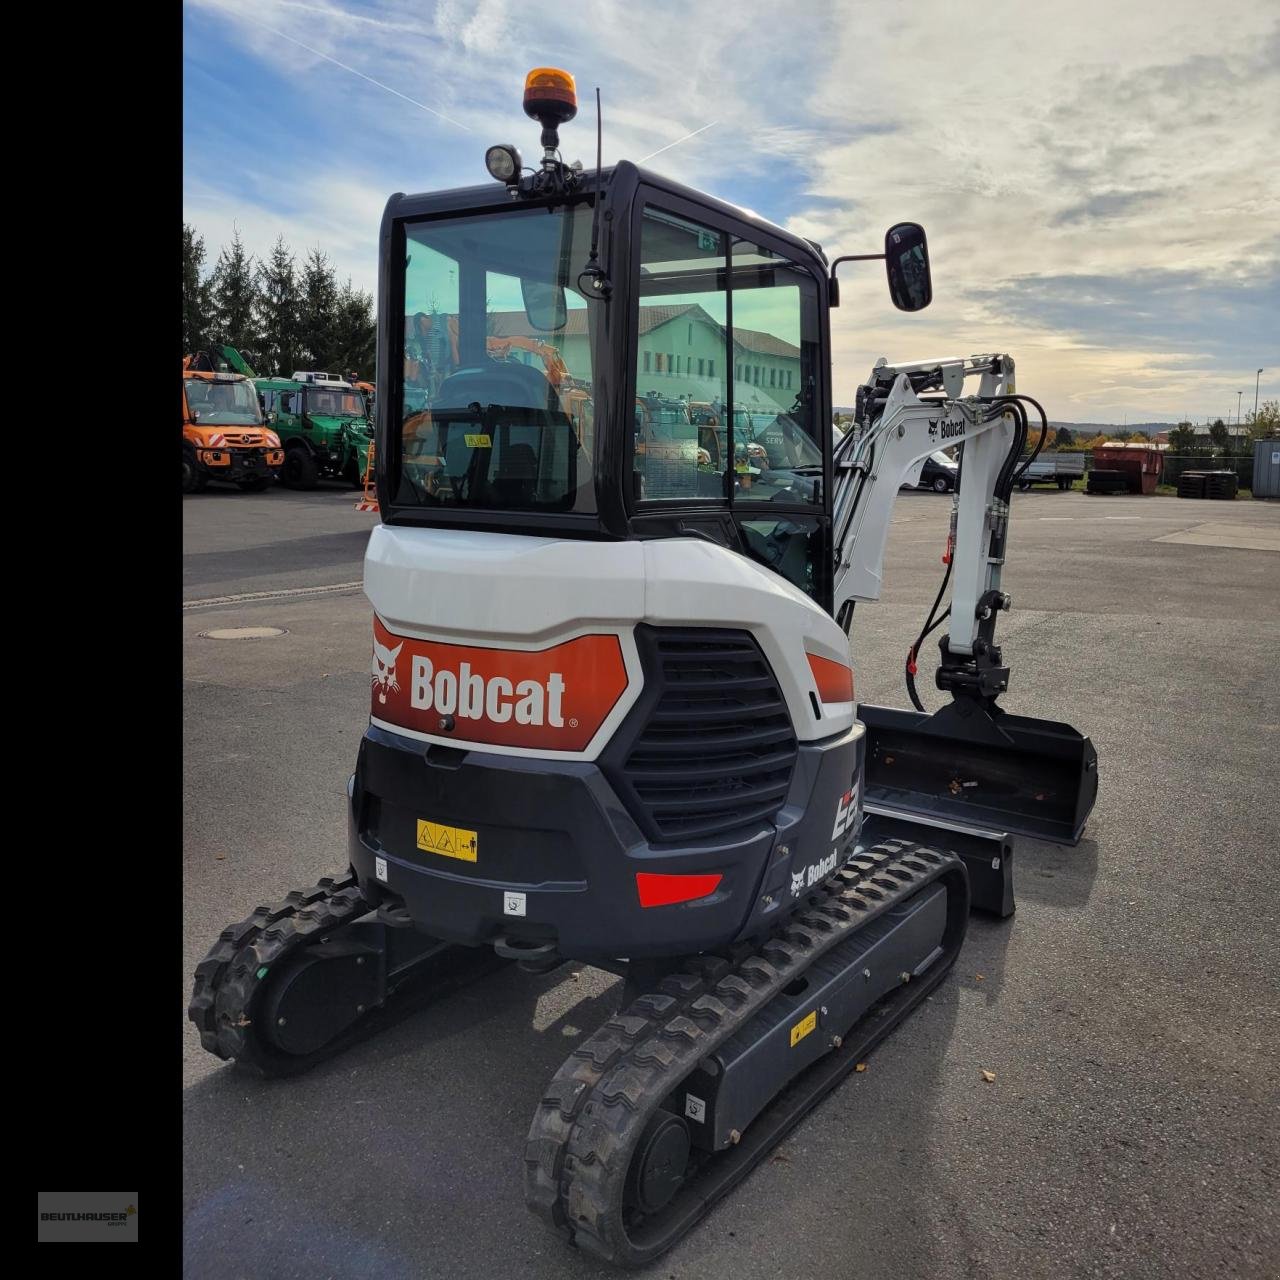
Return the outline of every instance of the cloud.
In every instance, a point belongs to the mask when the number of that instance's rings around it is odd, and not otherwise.
[[[779,10],[765,0],[632,4],[587,0],[565,6],[526,6],[495,0],[375,0],[347,7],[323,0],[186,0],[187,216],[216,244],[236,220],[257,252],[282,232],[298,248],[319,241],[365,289],[374,287],[377,223],[386,194],[483,183],[483,144],[514,139],[532,153],[537,130],[519,113],[519,90],[529,66],[559,64],[577,72],[583,117],[563,132],[567,159],[594,160],[593,86],[603,87],[605,161],[643,156],[692,133],[652,163],[673,178],[759,212],[838,253],[875,252],[886,226],[909,217],[927,226],[935,276],[935,305],[915,316],[896,314],[869,263],[845,276],[844,305],[833,317],[836,401],[847,404],[876,357],[1008,349],[1019,361],[1019,380],[1061,417],[1086,402],[1096,417],[1221,410],[1224,391],[1276,357],[1280,318],[1275,292],[1280,179],[1270,158],[1280,131],[1280,21],[1254,0],[1217,0],[1209,27],[1200,0],[1038,0],[985,0],[979,22],[947,0],[815,0]],[[366,75],[472,129],[469,135],[360,79]],[[264,23],[355,69],[355,76],[263,31]],[[301,152],[324,160],[292,169],[287,158]]]
[[[1062,210],[1055,215],[1052,221],[1054,226],[1091,221],[1111,220],[1127,212],[1136,212],[1160,199],[1161,193],[1154,190],[1124,192],[1118,191],[1099,192],[1076,204]]]
[[[1158,352],[1199,347],[1206,358],[1232,356],[1246,333],[1265,334],[1270,324],[1273,341],[1280,333],[1274,328],[1280,315],[1280,259],[1278,255],[1266,273],[1243,281],[1224,280],[1204,271],[1142,270],[1123,275],[1062,274],[1016,277],[985,293],[987,301],[1023,323],[1035,323],[1075,334],[1086,343]]]

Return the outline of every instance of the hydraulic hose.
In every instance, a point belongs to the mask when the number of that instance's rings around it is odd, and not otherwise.
[[[1040,416],[1042,425],[1041,433],[1035,449],[1013,478],[1015,483],[1022,478],[1031,465],[1038,457],[1047,439],[1049,426],[1045,411],[1039,402],[1028,396],[1019,394],[1014,398],[1028,402],[1037,410]]]
[[[994,487],[993,496],[1007,504],[1012,493],[1013,472],[1026,441],[1028,433],[1028,421],[1026,413],[1016,396],[1002,396],[993,398],[991,403],[1006,406],[1013,409],[1017,420],[1017,424],[1009,452],[998,476]]]
[[[910,700],[917,711],[924,712],[925,708],[920,700],[916,689],[915,678],[917,667],[916,659],[921,646],[925,640],[950,614],[950,606],[935,620],[935,615],[948,585],[954,556],[949,547],[946,563],[946,568],[939,589],[921,632],[909,650],[905,664],[905,682]]]

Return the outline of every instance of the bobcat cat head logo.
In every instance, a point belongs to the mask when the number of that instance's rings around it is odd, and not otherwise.
[[[378,702],[385,704],[388,691],[399,691],[400,687],[395,675],[395,664],[404,642],[391,649],[381,646],[375,638],[373,643],[372,682],[378,691]]]

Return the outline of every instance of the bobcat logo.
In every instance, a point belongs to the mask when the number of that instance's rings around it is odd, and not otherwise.
[[[393,649],[389,649],[379,644],[375,638],[373,645],[373,659],[371,669],[373,685],[377,687],[379,703],[386,704],[387,693],[391,691],[399,691],[400,687],[395,675],[395,664],[403,645],[403,641]]]

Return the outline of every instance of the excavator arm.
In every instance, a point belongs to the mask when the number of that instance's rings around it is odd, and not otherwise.
[[[949,641],[952,652],[972,654],[979,628],[978,601],[998,590],[1008,518],[1008,501],[997,497],[997,486],[1017,433],[1018,412],[1003,399],[1014,394],[1014,361],[1007,355],[985,355],[892,366],[880,360],[859,393],[860,431],[851,432],[836,449],[834,502],[836,559],[834,605],[838,616],[849,617],[851,601],[879,599],[892,509],[901,486],[929,453],[963,443],[962,486],[957,491],[952,517],[954,591]],[[976,394],[964,399],[961,394],[966,377],[980,378]],[[943,396],[925,399],[934,385],[942,387]]]
[[[879,599],[892,510],[901,486],[932,451],[963,445],[944,561],[948,567],[933,610],[906,657],[906,678],[916,711],[861,705],[859,715],[868,728],[867,801],[869,810],[936,824],[1003,831],[1076,844],[1097,794],[1096,754],[1089,740],[1066,724],[1007,714],[996,699],[1008,689],[1009,671],[994,637],[998,615],[1012,606],[1001,585],[1015,472],[1029,433],[1027,413],[1014,389],[1014,361],[1006,354],[988,354],[893,365],[882,359],[858,393],[855,427],[835,448],[833,518],[835,611],[847,633],[851,628],[855,602]],[[941,642],[935,682],[952,700],[930,716],[916,694],[914,679],[919,646],[943,619],[933,619],[949,579],[953,579],[948,632]],[[978,378],[977,390],[965,396],[965,381]]]

